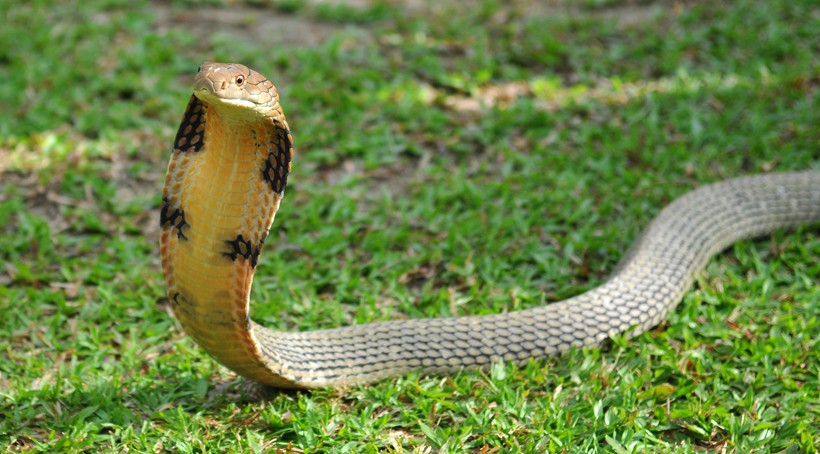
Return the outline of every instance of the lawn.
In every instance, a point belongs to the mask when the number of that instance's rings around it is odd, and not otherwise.
[[[216,363],[184,334],[165,300],[158,251],[160,191],[173,139],[200,61],[242,62],[270,78],[279,88],[297,148],[291,182],[261,259],[252,296],[255,320],[281,330],[305,330],[396,319],[498,313],[559,301],[601,284],[640,231],[666,203],[699,185],[751,173],[820,169],[820,9],[810,0],[665,1],[591,0],[440,2],[271,0],[232,2],[90,0],[85,2],[10,0],[0,4],[0,445],[10,451],[207,452],[816,452],[820,446],[820,243],[817,224],[737,244],[712,261],[662,327],[636,337],[615,337],[602,348],[577,349],[559,357],[445,377],[414,374],[359,387],[301,392],[259,390]]]

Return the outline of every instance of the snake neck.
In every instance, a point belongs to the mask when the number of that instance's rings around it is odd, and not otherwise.
[[[258,355],[253,348],[249,311],[249,296],[254,273],[264,242],[282,197],[290,162],[289,148],[282,154],[282,128],[277,126],[273,118],[264,118],[254,121],[241,117],[233,117],[192,97],[178,133],[163,192],[161,251],[169,298],[175,313],[185,328],[200,345],[230,367],[237,366],[232,362],[241,361],[246,368]],[[224,339],[237,336],[248,337],[247,351],[225,350]]]

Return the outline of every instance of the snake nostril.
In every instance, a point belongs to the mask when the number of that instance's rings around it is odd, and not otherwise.
[[[223,81],[221,85],[221,90],[225,90],[226,88],[226,81]]]

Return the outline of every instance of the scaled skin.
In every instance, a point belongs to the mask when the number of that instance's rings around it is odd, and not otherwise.
[[[163,196],[165,217],[178,213],[174,220],[185,219],[181,226],[164,219],[162,223],[161,250],[169,300],[184,329],[208,352],[234,371],[255,381],[282,386],[288,385],[273,375],[261,360],[251,328],[249,316],[249,294],[257,260],[283,194],[293,150],[289,129],[273,85],[259,74],[242,65],[204,63],[195,80],[194,92],[182,121],[168,168]]]
[[[285,188],[293,154],[292,138],[274,86],[259,74],[242,65],[204,63],[197,74],[194,92],[176,138],[163,192],[161,252],[169,299],[183,327],[202,347],[230,369],[254,381],[279,387],[308,388],[366,383],[419,370],[429,374],[452,373],[466,368],[487,367],[500,360],[519,363],[565,351],[574,346],[593,345],[631,328],[630,335],[637,335],[658,324],[678,302],[708,258],[733,242],[780,228],[820,220],[820,173],[773,174],[742,178],[705,186],[682,197],[663,210],[631,248],[615,272],[603,285],[570,299],[517,312],[485,316],[394,321],[307,332],[277,332],[253,323],[249,317],[249,293],[257,261]]]

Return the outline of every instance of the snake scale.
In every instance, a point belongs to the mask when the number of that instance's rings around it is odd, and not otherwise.
[[[430,374],[451,373],[465,368],[484,367],[501,360],[522,363],[532,358],[560,353],[574,346],[595,345],[634,326],[629,335],[637,335],[660,323],[691,285],[695,275],[712,256],[735,241],[781,228],[820,220],[820,172],[755,175],[707,185],[682,196],[660,212],[627,253],[612,276],[597,288],[563,301],[516,312],[493,315],[393,321],[307,332],[278,332],[256,324],[249,318],[249,298],[255,267],[284,192],[293,156],[293,139],[275,88],[265,77],[243,65],[206,62],[199,68],[194,89],[177,134],[165,181],[160,218],[162,264],[170,302],[185,331],[206,351],[236,373],[260,383],[284,388],[310,388],[359,384],[416,371]]]

